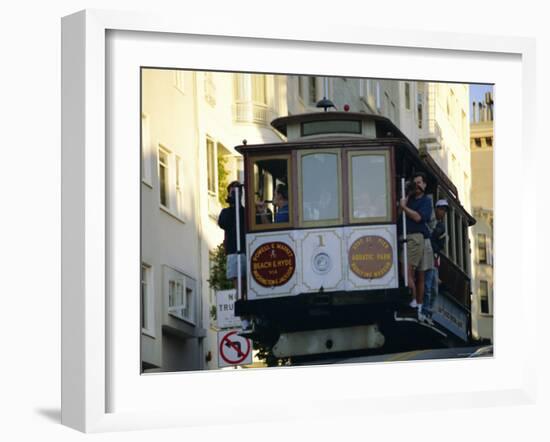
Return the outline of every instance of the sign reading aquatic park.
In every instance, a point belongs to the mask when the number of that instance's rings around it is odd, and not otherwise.
[[[352,272],[359,277],[365,279],[374,279],[381,278],[387,274],[391,269],[393,264],[393,251],[390,243],[384,238],[380,236],[362,236],[353,242],[348,253],[349,265]]]
[[[292,249],[286,244],[282,242],[269,242],[258,247],[251,255],[251,272],[254,279],[259,285],[266,287],[279,286],[288,282],[293,275],[296,267],[295,255]]]

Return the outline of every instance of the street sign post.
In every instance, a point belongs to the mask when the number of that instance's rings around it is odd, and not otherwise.
[[[225,331],[218,332],[218,367],[220,368],[229,366],[246,365],[252,364],[252,341],[237,334],[239,330],[227,330]]]
[[[236,291],[233,289],[229,290],[216,291],[216,309],[217,325],[218,329],[239,328],[242,326],[240,317],[235,316],[235,311]]]

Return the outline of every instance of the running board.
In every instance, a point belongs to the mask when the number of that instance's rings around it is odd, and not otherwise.
[[[339,328],[283,333],[273,348],[273,354],[279,358],[295,356],[301,356],[367,349],[374,348],[379,348],[384,345],[385,339],[383,335],[379,330],[377,324],[370,325]]]
[[[397,322],[411,322],[416,323],[421,326],[429,328],[434,331],[446,338],[448,335],[440,330],[436,327],[426,322],[422,321],[415,317],[403,316],[402,317],[397,315],[397,312],[394,312],[394,320]]]

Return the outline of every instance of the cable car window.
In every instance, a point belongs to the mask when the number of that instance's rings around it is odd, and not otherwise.
[[[462,251],[461,230],[461,219],[459,214],[455,210],[455,220],[454,229],[455,239],[455,247],[456,263],[459,268],[463,269]]]
[[[301,179],[300,184],[299,200],[301,221],[307,225],[320,225],[335,224],[341,221],[340,176],[340,160],[338,152],[317,151],[313,153],[305,151],[301,154],[300,161],[300,174]]]
[[[331,134],[335,133],[352,134],[361,134],[361,120],[335,120],[331,121],[319,121],[305,122],[301,124],[301,136],[308,136],[322,134]]]
[[[267,157],[252,159],[252,174],[251,181],[253,184],[253,192],[249,200],[249,208],[252,212],[251,221],[254,229],[286,228],[290,226],[292,217],[291,208],[291,201],[289,175],[289,156]]]
[[[449,228],[448,232],[449,238],[449,257],[456,265],[457,261],[455,231],[456,227],[455,222],[455,209],[451,208],[448,214],[448,220]]]
[[[391,221],[390,188],[389,152],[375,151],[377,152],[348,152],[348,167],[350,176],[349,180],[350,184],[350,220],[352,223],[363,222],[376,222]]]

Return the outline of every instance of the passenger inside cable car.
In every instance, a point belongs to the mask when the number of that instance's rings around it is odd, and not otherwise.
[[[286,223],[290,223],[288,184],[288,159],[275,158],[273,159],[259,159],[254,164],[254,192],[256,196],[256,213],[255,218],[256,224]]]
[[[264,224],[268,224],[272,222],[272,218],[275,223],[289,223],[288,191],[287,185],[281,183],[277,185],[272,203],[275,209],[275,214],[273,219],[272,217],[272,213],[266,205],[268,202],[259,200],[256,204],[257,216],[257,221],[259,218],[259,223]]]

